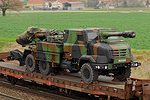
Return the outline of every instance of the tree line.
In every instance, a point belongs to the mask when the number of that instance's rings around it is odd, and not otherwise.
[[[150,3],[150,0],[80,0],[83,1],[86,5],[86,7],[95,7],[99,4],[101,6],[108,5],[112,5],[116,7],[121,7],[136,6],[142,6],[149,7]]]
[[[102,8],[107,6],[111,6],[113,5],[115,7],[121,7],[119,6],[123,7],[127,7],[130,5],[128,4],[135,5],[135,4],[140,5],[142,4],[146,7],[150,7],[150,0],[110,0],[110,2],[108,2],[108,0],[107,1],[106,3],[106,0],[82,0],[80,1],[84,2],[85,6],[88,7],[92,7],[97,8],[95,7],[100,7]],[[3,17],[4,16],[6,15],[6,11],[9,9],[17,11],[23,8],[23,2],[20,1],[22,0],[0,0],[0,8],[2,12]]]
[[[6,11],[9,9],[17,11],[19,11],[23,6],[22,2],[19,0],[0,0],[0,8],[2,12],[2,15],[5,16],[6,15]]]

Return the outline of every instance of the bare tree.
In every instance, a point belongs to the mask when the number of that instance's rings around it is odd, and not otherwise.
[[[123,6],[126,7],[128,6],[127,0],[124,0],[123,2]]]
[[[145,4],[147,8],[149,7],[150,3],[150,1],[148,0],[146,0]]]
[[[2,15],[5,16],[6,15],[6,11],[9,9],[16,10],[16,11],[20,10],[23,6],[22,2],[19,0],[0,0],[0,8],[2,11]]]
[[[117,7],[119,6],[119,0],[114,0],[116,8]]]

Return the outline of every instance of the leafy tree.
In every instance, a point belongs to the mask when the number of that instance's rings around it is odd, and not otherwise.
[[[2,15],[5,16],[6,15],[6,11],[9,9],[18,11],[19,10],[23,7],[23,5],[21,1],[19,0],[0,0],[0,8],[2,11]]]

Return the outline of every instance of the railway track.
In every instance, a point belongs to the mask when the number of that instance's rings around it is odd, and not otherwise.
[[[31,86],[27,86],[32,84],[28,84],[26,81],[25,84],[23,84],[20,82],[17,83],[19,84],[13,85],[5,80],[4,82],[4,80],[0,80],[0,86],[11,89],[13,89],[13,91],[18,91],[22,92],[22,94],[32,95],[40,97],[45,99],[46,100],[76,100],[68,97],[67,97],[57,94],[51,92],[50,94],[49,92],[42,90],[44,89],[38,89],[40,88],[36,85],[35,87]],[[0,92],[0,96],[7,98],[6,100],[28,100],[31,98],[23,98],[19,96],[21,96],[23,95],[17,96],[16,97],[9,94],[5,94]],[[31,99],[34,100],[34,98]],[[37,89],[34,88],[36,87]],[[37,100],[36,98],[35,100]]]
[[[0,92],[0,96],[1,100],[20,100],[22,99],[18,98],[5,94]]]
[[[24,81],[22,80],[17,80],[19,81],[15,84],[17,85],[12,85],[11,83],[4,79],[2,78],[6,76],[1,76],[0,79],[0,87],[3,87],[8,88],[14,91],[19,91],[23,93],[24,94],[30,95],[31,96],[35,96],[39,97],[39,100],[41,100],[41,97],[44,100],[80,100],[78,99],[85,100],[91,100],[90,95],[89,98],[87,94],[77,93],[74,92],[75,95],[67,94],[65,90],[63,89],[61,89],[61,93],[57,88],[51,88],[45,85],[46,86],[38,84]],[[30,99],[34,100],[38,100],[37,98],[33,99],[35,98],[23,98],[23,96],[22,95],[18,96],[16,96],[16,97],[9,94],[1,93],[0,91],[0,97],[2,97],[6,98],[1,100],[32,100]],[[97,100],[96,98],[93,100]]]
[[[7,57],[5,57],[0,54],[0,59],[2,59],[0,63],[0,88],[2,87],[6,87],[11,89],[15,91],[19,90],[26,93],[32,95],[30,96],[35,96],[46,98],[44,99],[39,98],[33,99],[34,98],[28,99],[25,97],[20,99],[23,100],[73,100],[96,100],[110,98],[110,100],[129,100],[127,99],[136,100],[150,100],[150,80],[139,79],[135,79],[131,78],[129,81],[125,82],[119,82],[115,81],[110,77],[109,79],[105,77],[99,77],[99,80],[95,82],[92,84],[87,84],[83,83],[80,77],[80,74],[70,74],[63,72],[59,75],[53,76],[50,75],[46,77],[38,73],[28,73],[26,72],[26,68],[24,66],[20,66],[15,62],[11,62],[4,59]],[[19,80],[16,85],[12,85],[6,81],[6,75],[7,76]],[[10,82],[14,84],[16,82]],[[10,100],[8,99],[3,99],[6,100]],[[0,98],[0,100],[4,100],[2,99]]]

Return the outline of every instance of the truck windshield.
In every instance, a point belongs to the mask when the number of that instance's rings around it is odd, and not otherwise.
[[[107,38],[110,40],[117,39],[121,39],[121,37],[117,36],[112,36]]]
[[[106,41],[113,42],[118,42],[116,41],[125,42],[125,40],[120,36],[111,36],[110,38],[109,36],[107,40],[106,38]]]
[[[98,40],[98,36],[96,32],[91,32],[93,31],[87,33],[87,37],[88,41]]]

